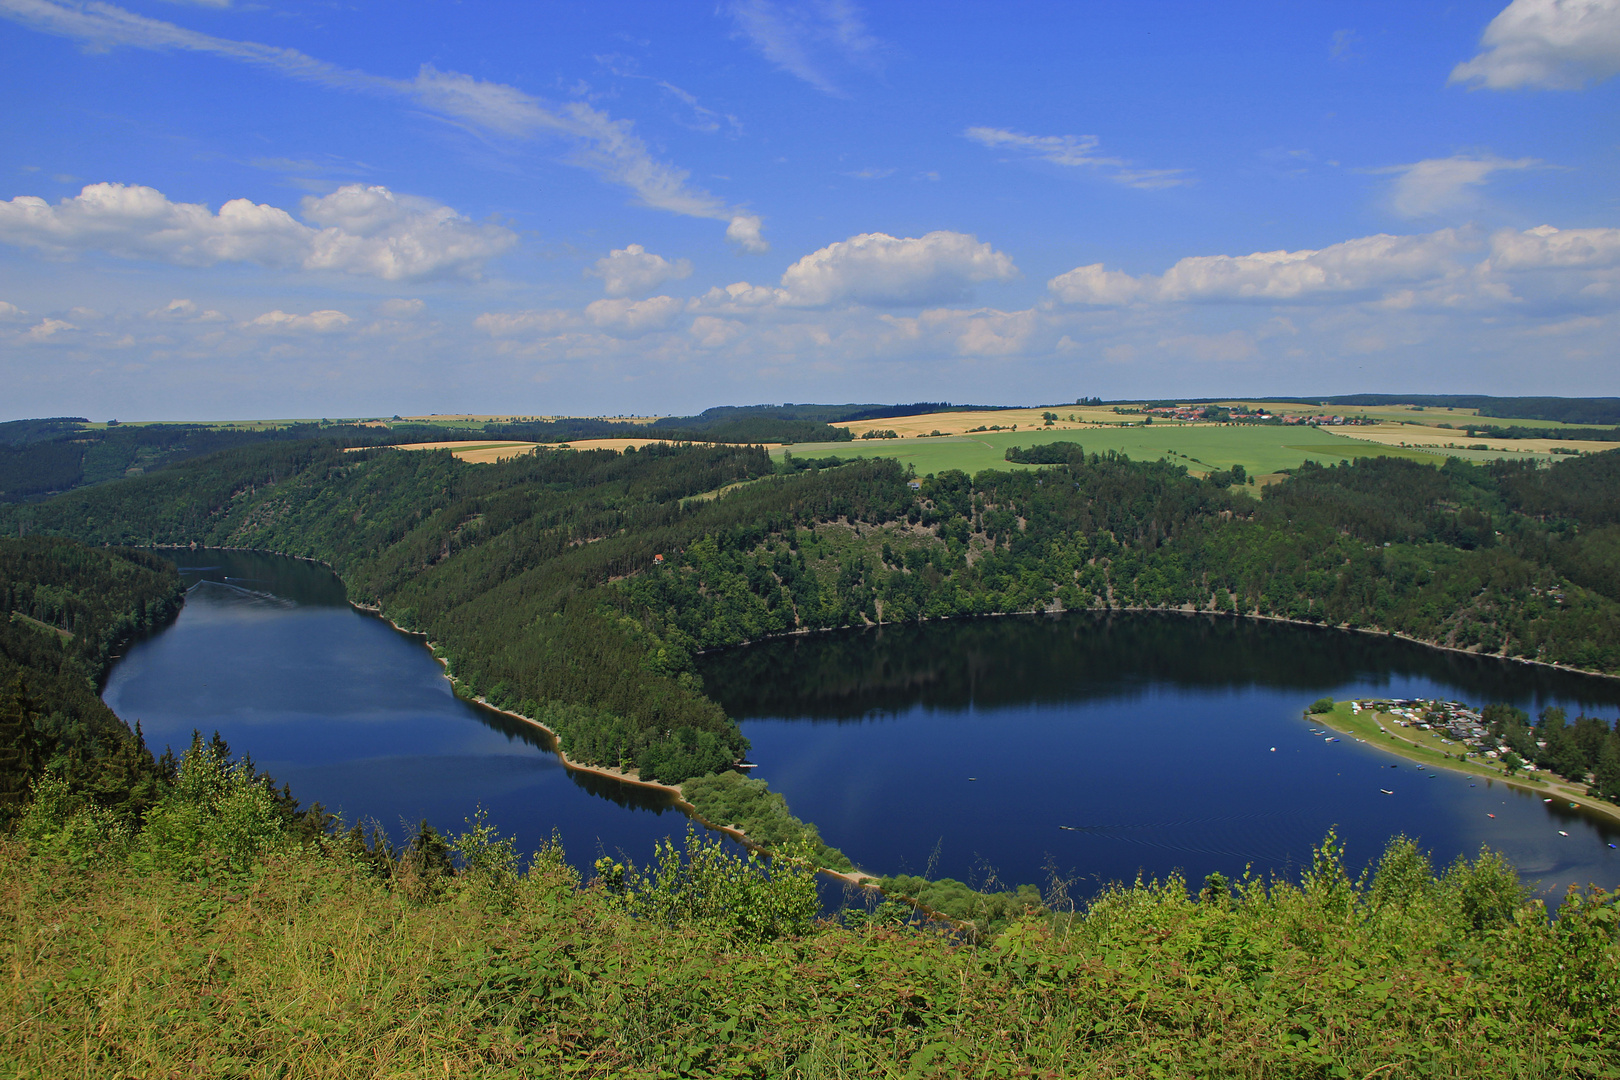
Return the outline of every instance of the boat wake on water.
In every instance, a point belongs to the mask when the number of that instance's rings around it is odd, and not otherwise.
[[[251,589],[234,584],[230,580],[220,581],[203,579],[190,586],[185,592],[189,596],[201,590],[208,595],[211,602],[225,605],[242,606],[247,605],[285,610],[289,610],[299,606],[295,601],[266,591]]]

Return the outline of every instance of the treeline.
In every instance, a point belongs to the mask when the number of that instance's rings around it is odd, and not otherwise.
[[[1508,747],[1513,757],[1506,761],[1511,772],[1524,762],[1533,762],[1538,768],[1558,774],[1576,784],[1588,784],[1590,793],[1620,804],[1620,720],[1613,727],[1601,717],[1581,715],[1571,722],[1564,709],[1551,706],[1544,708],[1532,724],[1527,713],[1510,705],[1495,704],[1485,707],[1482,717],[1490,735],[1502,746]]]
[[[1534,439],[1551,440],[1575,440],[1609,442],[1620,442],[1620,427],[1576,429],[1566,428],[1535,428],[1516,425],[1503,426],[1473,423],[1462,425],[1443,424],[1436,425],[1442,428],[1460,428],[1469,439],[1479,437],[1502,440]]]
[[[1496,397],[1480,395],[1397,395],[1361,394],[1318,399],[1326,404],[1341,406],[1379,406],[1403,404],[1416,405],[1426,408],[1450,408],[1475,409],[1482,417],[1537,420],[1551,422],[1602,425],[1620,425],[1620,397],[1575,398],[1545,397]]]
[[[461,692],[554,724],[569,755],[586,762],[635,769],[642,778],[676,782],[725,768],[742,757],[747,742],[721,709],[703,694],[686,640],[663,638],[631,617],[608,581],[638,573],[716,533],[748,544],[798,521],[864,512],[891,516],[909,498],[893,464],[860,463],[780,474],[762,448],[651,446],[639,452],[547,453],[488,466],[467,466],[444,452],[353,451],[310,442],[251,447],[130,481],[76,492],[23,509],[37,530],[73,535],[92,543],[201,544],[254,547],[321,559],[339,569],[357,602],[377,605],[404,627],[426,633],[445,658]],[[713,493],[740,484],[744,486],[717,500]]]
[[[851,439],[850,431],[815,420],[741,410],[735,415],[668,418],[649,425],[588,418],[569,418],[448,425],[396,420],[388,423],[303,422],[259,429],[241,429],[202,424],[155,424],[90,427],[84,418],[56,418],[0,423],[0,503],[23,501],[166,468],[186,460],[249,444],[298,442],[319,438],[345,448],[460,440],[526,441],[552,443],[609,438],[655,438],[674,442],[765,443],[837,442]]]

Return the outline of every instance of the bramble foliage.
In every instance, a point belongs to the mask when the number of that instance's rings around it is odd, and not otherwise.
[[[668,837],[655,843],[654,863],[644,871],[604,857],[595,864],[602,885],[627,913],[671,928],[692,925],[712,928],[740,938],[755,940],[802,934],[810,930],[818,912],[815,850],[802,840],[780,843],[767,860],[754,851],[735,854],[721,838],[705,838],[688,826],[683,852]]]
[[[646,872],[620,866],[586,889],[555,853],[536,855],[496,905],[478,874],[456,875],[434,898],[412,898],[356,861],[313,847],[277,846],[226,885],[216,880],[139,871],[118,860],[78,868],[55,855],[0,841],[0,961],[10,973],[0,994],[0,1054],[16,1077],[283,1075],[405,1077],[573,1076],[586,1077],[1333,1076],[1608,1077],[1620,1052],[1620,917],[1614,893],[1570,893],[1552,921],[1539,903],[1502,889],[1501,864],[1487,855],[1436,875],[1416,845],[1397,839],[1363,884],[1325,843],[1306,881],[1248,879],[1191,894],[1180,879],[1112,886],[1075,914],[1018,917],[979,945],[907,924],[892,905],[845,925],[815,921],[809,874],[732,855],[717,841],[661,850]]]
[[[179,763],[175,778],[159,801],[146,812],[132,857],[138,867],[186,875],[244,872],[265,850],[283,838],[289,821],[268,777],[256,773],[250,762],[231,762],[223,744],[206,744],[196,735]]]

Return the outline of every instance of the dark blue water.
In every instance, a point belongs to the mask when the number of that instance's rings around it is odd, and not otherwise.
[[[1053,870],[1085,894],[1101,883],[1149,874],[1296,870],[1333,825],[1357,864],[1373,859],[1395,832],[1417,836],[1441,863],[1491,844],[1551,894],[1573,883],[1620,886],[1620,827],[1498,784],[1443,772],[1434,778],[1353,740],[1329,744],[1309,733],[1300,710],[1319,696],[1412,696],[1512,702],[1534,713],[1547,703],[1612,718],[1620,711],[1620,683],[1443,652],[1373,636],[1234,620],[1166,615],[1069,616],[970,620],[793,638],[707,656],[704,684],[743,724],[759,774],[861,866],[878,873],[928,871],[977,883],[1045,882]],[[348,606],[341,583],[324,568],[290,559],[233,552],[177,553],[192,590],[176,624],[131,648],[114,669],[103,696],[159,750],[216,731],[303,800],[399,834],[420,819],[454,831],[480,806],[527,850],[559,831],[572,862],[584,869],[603,851],[647,862],[657,838],[683,833],[687,821],[656,793],[568,772],[540,732],[457,699],[422,642]]]
[[[558,830],[572,863],[585,869],[600,853],[627,854],[641,864],[650,859],[655,838],[684,834],[686,818],[657,793],[571,772],[560,764],[543,733],[456,698],[424,642],[348,606],[342,584],[326,569],[297,560],[237,552],[174,552],[191,589],[175,624],[131,648],[114,668],[102,696],[130,724],[140,721],[149,746],[183,751],[195,730],[220,733],[235,753],[245,753],[306,805],[317,802],[351,822],[374,821],[397,838],[420,820],[458,832],[481,805],[504,834],[516,836],[522,850],[533,850]]]
[[[1157,614],[1081,615],[973,620],[820,635],[765,643],[704,658],[705,687],[741,721],[760,775],[859,865],[876,873],[930,871],[975,882],[1045,882],[1053,871],[1089,892],[1102,883],[1148,875],[1290,871],[1309,863],[1311,848],[1334,826],[1357,866],[1374,859],[1396,832],[1415,836],[1441,864],[1490,844],[1553,894],[1573,883],[1620,887],[1620,824],[1489,781],[1419,769],[1355,740],[1325,743],[1300,716],[1316,697],[1440,697],[1474,703],[1508,701],[1533,712],[1550,703],[1612,719],[1620,710],[1620,682],[1453,654],[1382,637],[1250,621]]]

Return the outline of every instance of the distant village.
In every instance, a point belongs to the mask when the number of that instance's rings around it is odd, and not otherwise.
[[[1177,405],[1159,405],[1136,408],[1114,407],[1114,413],[1131,414],[1183,421],[1225,421],[1243,423],[1269,423],[1287,425],[1335,426],[1370,425],[1381,423],[1377,419],[1361,416],[1296,413],[1275,413],[1263,408],[1251,410],[1243,406]]]
[[[1489,760],[1497,760],[1512,752],[1510,747],[1496,744],[1486,726],[1480,713],[1459,702],[1427,699],[1352,700],[1351,711],[1356,714],[1365,711],[1388,715],[1401,727],[1429,731],[1438,737],[1446,736],[1468,747],[1468,753],[1476,753]],[[1528,771],[1535,771],[1535,765],[1525,761],[1522,766]]]

